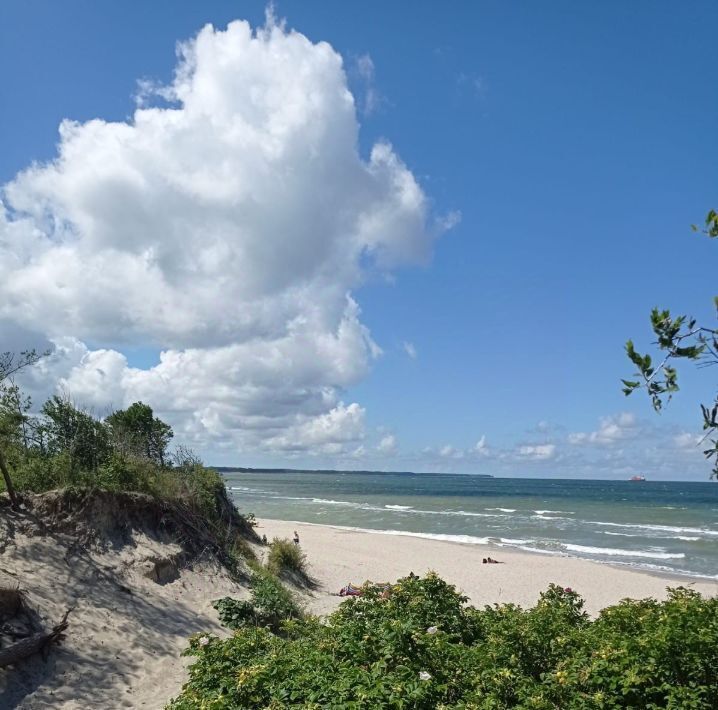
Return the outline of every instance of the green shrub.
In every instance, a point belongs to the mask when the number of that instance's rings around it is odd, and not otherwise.
[[[64,486],[72,485],[67,456],[59,455],[48,460],[35,456],[29,456],[9,464],[13,467],[13,481],[18,491],[40,492]],[[4,490],[4,484],[0,478],[0,490]]]
[[[276,633],[280,631],[284,622],[289,620],[302,618],[302,613],[300,608],[290,591],[286,589],[276,577],[264,570],[259,570],[253,574],[250,582],[251,594],[251,601],[237,600],[229,597],[225,597],[212,603],[219,613],[220,623],[232,629],[237,629],[249,626],[258,626],[267,627]]]
[[[256,553],[245,539],[237,536],[234,541],[230,546],[229,551],[230,565],[234,571],[239,571],[242,563],[252,565],[257,563]]]
[[[270,544],[266,562],[268,570],[277,576],[287,572],[293,573],[308,578],[306,566],[306,557],[299,546],[287,539],[274,538]]]
[[[283,622],[280,636],[261,626],[244,625],[229,639],[193,636],[187,654],[195,657],[188,683],[169,707],[179,710],[202,707],[241,708],[384,708],[501,710],[511,708],[542,710],[659,710],[715,710],[718,706],[718,599],[704,599],[688,589],[672,590],[667,601],[626,601],[605,610],[593,621],[584,614],[580,597],[575,592],[552,585],[533,608],[526,610],[512,604],[477,609],[467,606],[465,598],[433,573],[423,578],[405,578],[393,586],[388,597],[381,587],[366,586],[361,597],[348,599],[324,621],[312,617]]]
[[[238,600],[231,597],[224,597],[211,603],[218,612],[220,623],[228,628],[235,630],[250,625],[257,625],[257,613],[254,606],[250,601],[244,600]]]

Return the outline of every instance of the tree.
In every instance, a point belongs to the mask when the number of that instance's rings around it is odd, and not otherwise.
[[[110,428],[113,446],[121,453],[148,459],[158,465],[164,467],[166,461],[167,449],[174,434],[170,426],[158,418],[154,416],[152,408],[141,402],[136,402],[126,409],[116,411],[105,419]]]
[[[0,354],[0,384],[3,384],[6,380],[24,369],[33,366],[47,353],[39,354],[34,350],[28,350],[20,353],[6,352]],[[18,502],[4,455],[2,445],[0,445],[0,470],[13,508],[18,508]]]
[[[28,414],[31,408],[31,400],[29,396],[23,395],[19,387],[13,380],[10,379],[0,385],[0,435],[10,443],[22,448],[26,453],[30,445],[30,418]]]
[[[43,405],[42,414],[46,417],[47,451],[50,455],[65,453],[69,456],[71,474],[79,470],[86,471],[96,471],[99,465],[106,461],[110,453],[109,433],[107,427],[91,415],[77,408],[68,398],[54,395]]]
[[[625,344],[627,355],[638,369],[635,380],[622,380],[624,394],[628,396],[638,389],[645,389],[655,410],[659,412],[679,388],[677,381],[677,371],[673,364],[675,360],[684,359],[695,361],[700,368],[718,365],[718,329],[698,324],[696,319],[681,315],[673,318],[669,310],[661,310],[654,308],[651,313],[651,326],[657,338],[655,344],[663,354],[659,363],[655,366],[650,354],[642,355],[636,351],[631,339]],[[714,402],[707,405],[701,404],[705,435],[702,441],[708,440],[709,445],[703,452],[708,459],[715,459],[711,477],[718,478],[718,438],[709,438],[718,436],[718,392],[714,397]],[[692,224],[692,229],[712,238],[718,237],[718,212],[711,210],[706,217],[704,228]],[[714,303],[718,316],[718,296],[715,296]]]

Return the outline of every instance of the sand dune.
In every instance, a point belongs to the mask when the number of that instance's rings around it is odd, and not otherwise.
[[[225,633],[210,602],[224,595],[247,597],[247,590],[235,583],[217,563],[208,558],[167,576],[161,585],[150,572],[181,553],[180,546],[155,540],[135,530],[129,543],[101,550],[79,546],[75,535],[39,530],[28,524],[28,515],[11,513],[8,508],[0,511],[0,586],[19,586],[25,593],[27,605],[37,613],[37,621],[48,629],[59,621],[67,609],[72,608],[64,642],[51,648],[46,662],[38,655],[0,671],[0,709],[21,708],[29,710],[68,709],[163,708],[168,700],[179,692],[186,677],[186,660],[180,656],[189,635],[199,631]]]

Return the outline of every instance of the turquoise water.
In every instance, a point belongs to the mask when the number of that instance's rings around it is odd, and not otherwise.
[[[672,573],[718,579],[718,483],[645,482],[491,478],[442,474],[262,473],[224,473],[238,509],[263,517],[418,535],[479,545],[491,544],[551,555],[566,555]]]

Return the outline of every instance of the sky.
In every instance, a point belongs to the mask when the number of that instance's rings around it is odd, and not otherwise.
[[[634,371],[622,348],[629,337],[644,350],[652,342],[648,314],[655,305],[714,322],[716,245],[689,230],[718,202],[718,48],[714,37],[718,8],[714,2],[504,2],[403,3],[255,2],[209,0],[203,3],[5,0],[0,12],[0,352],[32,346],[52,351],[22,382],[37,404],[57,390],[100,416],[141,399],[174,427],[176,442],[192,446],[209,464],[484,473],[506,476],[706,480],[710,469],[700,453],[700,403],[715,397],[715,373],[682,367],[682,390],[659,417],[641,392],[625,399],[619,381]]]

